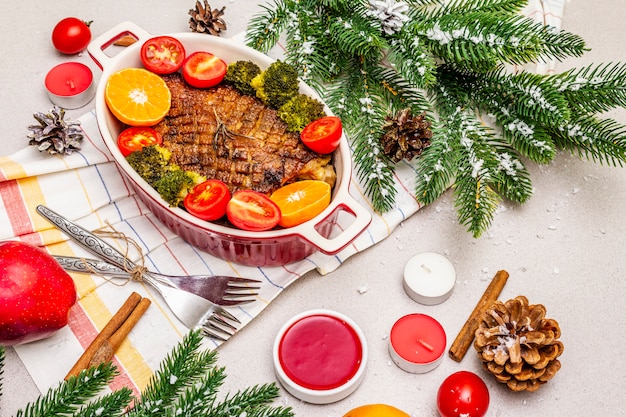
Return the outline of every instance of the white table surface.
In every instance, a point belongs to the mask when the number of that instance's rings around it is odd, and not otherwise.
[[[228,377],[222,393],[275,380],[270,353],[276,332],[288,318],[306,309],[330,308],[348,315],[362,327],[368,340],[370,359],[364,381],[355,393],[338,403],[316,406],[303,403],[283,391],[280,403],[292,406],[298,416],[339,416],[359,405],[381,401],[398,407],[415,416],[436,416],[436,392],[443,378],[458,370],[472,370],[482,376],[490,388],[491,404],[487,416],[555,416],[626,415],[623,396],[626,379],[626,362],[623,358],[626,322],[626,258],[623,253],[626,240],[626,170],[579,160],[568,154],[561,154],[548,166],[529,165],[536,192],[523,207],[505,203],[498,212],[492,228],[479,239],[472,238],[457,222],[450,192],[403,223],[387,240],[352,258],[328,277],[310,273],[289,287],[260,316],[219,349],[219,365],[226,367]],[[547,315],[560,322],[565,350],[561,358],[563,366],[554,379],[535,393],[512,393],[483,372],[472,350],[460,364],[446,358],[436,370],[422,375],[408,374],[391,363],[387,348],[387,335],[394,321],[407,313],[420,312],[436,317],[446,329],[450,344],[493,275],[502,268],[511,275],[500,299],[506,300],[521,294],[547,307]],[[86,53],[74,58],[57,54],[49,40],[54,23],[67,15],[94,20],[92,27],[95,36],[124,20],[131,20],[152,33],[188,31],[188,11],[196,1],[109,0],[105,2],[60,0],[52,2],[25,0],[3,7],[0,24],[3,30],[0,102],[3,116],[0,120],[0,153],[5,155],[27,146],[27,126],[33,122],[32,113],[51,108],[42,83],[46,72],[56,64],[74,59],[88,64],[99,74]],[[576,0],[566,4],[563,28],[582,36],[592,50],[579,59],[572,59],[558,65],[557,70],[599,62],[626,61],[626,8],[621,0],[588,1]],[[403,267],[411,256],[424,250],[444,253],[456,267],[458,280],[451,298],[439,306],[424,307],[408,299],[401,286]],[[39,394],[16,354],[8,348],[0,410],[0,416],[10,416]],[[256,2],[241,0],[210,1],[212,7],[226,6],[226,20],[230,28],[223,37],[233,36],[243,30],[249,17],[260,10]],[[626,115],[621,111],[611,115],[626,124]],[[76,118],[90,106],[67,113]]]

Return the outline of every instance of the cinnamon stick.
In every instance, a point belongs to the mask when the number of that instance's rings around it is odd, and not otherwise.
[[[507,281],[509,276],[508,272],[504,270],[500,270],[496,274],[488,286],[472,312],[449,349],[449,356],[455,361],[460,362],[463,358],[474,339],[475,333],[479,325],[479,321],[481,316],[498,298],[503,288]]]
[[[68,373],[65,378],[66,380],[73,376],[77,376],[82,369],[87,369],[94,355],[101,345],[114,334],[127,319],[140,302],[142,298],[138,293],[133,292],[110,320],[87,348]]]
[[[115,333],[102,343],[89,363],[88,367],[96,366],[107,361],[111,360],[114,354],[117,349],[133,328],[150,305],[150,300],[146,298],[143,298],[124,322]]]

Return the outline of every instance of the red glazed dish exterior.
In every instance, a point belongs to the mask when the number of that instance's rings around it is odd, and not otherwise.
[[[108,110],[104,97],[104,88],[109,75],[116,71],[128,67],[141,67],[139,49],[144,41],[153,36],[130,22],[124,22],[101,35],[90,44],[88,51],[92,58],[103,70],[96,94],[96,114],[99,130],[115,162],[138,196],[159,219],[176,234],[198,248],[222,259],[251,266],[270,266],[283,265],[301,260],[317,251],[331,255],[336,254],[352,242],[371,223],[371,213],[350,196],[349,189],[351,174],[351,157],[346,137],[342,137],[339,147],[333,154],[333,164],[337,173],[337,179],[329,207],[313,219],[295,227],[261,232],[248,232],[225,225],[203,221],[179,208],[172,208],[132,169],[118,149],[116,139],[123,126]],[[251,60],[264,69],[273,62],[271,58],[253,49],[227,39],[193,33],[180,33],[169,35],[181,40],[188,54],[201,50],[208,51],[222,58],[227,63],[238,60]],[[126,34],[131,34],[140,40],[111,58],[103,51],[118,38]],[[347,213],[352,220],[349,224],[338,227],[336,222],[341,212]],[[301,92],[320,98],[310,87],[302,83]]]

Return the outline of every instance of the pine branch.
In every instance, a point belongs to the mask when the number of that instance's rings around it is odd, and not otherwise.
[[[582,55],[587,50],[583,39],[574,34],[543,25],[520,15],[527,0],[414,0],[379,2],[364,0],[283,0],[277,10],[253,20],[252,33],[264,39],[282,27],[286,29],[288,62],[294,64],[326,101],[330,108],[341,118],[351,146],[356,173],[375,211],[384,212],[395,206],[395,165],[383,154],[380,142],[384,120],[405,106],[415,113],[424,112],[431,120],[434,135],[416,167],[416,199],[426,203],[432,202],[454,183],[456,203],[460,221],[477,237],[490,225],[495,208],[502,197],[521,203],[528,199],[532,190],[529,174],[521,161],[522,156],[539,163],[551,162],[559,148],[569,149],[582,157],[616,165],[626,162],[624,127],[611,120],[599,121],[592,114],[626,105],[626,64],[593,66],[556,75],[539,75],[526,72],[511,74],[507,67]],[[476,115],[492,117],[493,131],[481,125]],[[276,16],[288,14],[297,18],[291,27]],[[475,170],[479,161],[484,169]]]
[[[591,65],[586,67],[575,69],[553,76],[553,81],[557,87],[564,95],[572,109],[576,113],[589,113],[605,112],[618,107],[626,107],[626,63],[608,63],[610,64]]]
[[[260,5],[265,10],[251,19],[248,25],[245,39],[245,43],[249,46],[263,52],[269,52],[277,43],[281,34],[290,21],[291,15],[293,8],[293,0],[275,0],[269,5]]]
[[[246,417],[293,417],[293,410],[289,407],[284,407],[280,406],[276,407],[271,407],[267,406],[269,407],[264,407],[250,410],[250,411],[246,413]]]
[[[501,200],[491,185],[497,180],[500,166],[498,159],[491,149],[490,143],[494,139],[491,134],[472,114],[460,111],[454,121],[460,127],[454,131],[459,132],[459,148],[458,170],[454,185],[455,203],[458,213],[459,222],[467,227],[474,237],[479,237],[491,224],[495,212]]]
[[[506,15],[483,12],[466,12],[457,14],[447,14],[436,19],[425,19],[413,20],[408,30],[423,41],[435,56],[459,68],[480,72],[492,71],[501,63],[522,65],[531,62],[535,62],[551,58],[563,58],[567,56],[580,56],[584,51],[584,42],[577,36],[564,32],[554,32],[554,30],[523,16],[515,15]]]
[[[614,166],[623,166],[626,159],[626,126],[623,125],[611,119],[599,119],[593,116],[586,115],[582,115],[578,118],[573,120],[565,126],[558,130],[552,132],[556,144],[561,148],[570,150],[573,154],[577,154],[579,157]]]
[[[310,84],[315,83],[319,84],[319,79],[326,80],[330,78],[331,72],[328,67],[329,60],[320,55],[318,51],[328,45],[325,38],[318,39],[316,36],[323,25],[323,21],[317,16],[313,16],[298,9],[293,15],[294,20],[286,27],[286,46],[285,61],[294,66],[298,71],[302,80]],[[323,42],[323,46],[315,45],[319,42]]]
[[[150,416],[163,414],[165,410],[176,406],[180,394],[186,389],[194,385],[214,366],[217,356],[217,351],[199,351],[202,339],[201,335],[197,330],[186,335],[182,342],[174,348],[161,364],[142,393],[142,396],[129,415],[134,416]]]
[[[435,19],[450,14],[462,14],[468,12],[484,12],[500,14],[506,14],[510,15],[517,14],[528,4],[528,0],[455,0],[444,4],[439,7],[431,10],[429,16],[428,14],[429,19]]]
[[[528,171],[516,153],[509,147],[495,143],[491,143],[496,152],[496,156],[498,163],[493,185],[497,192],[504,197],[511,201],[522,204],[526,202],[532,194],[532,182]]]
[[[78,376],[69,378],[68,380],[61,383],[55,388],[51,388],[45,395],[38,398],[23,409],[18,410],[16,417],[40,417],[72,415],[103,389],[114,377],[118,373],[114,366],[110,362],[82,371]],[[107,401],[113,401],[113,408],[121,403],[127,394],[123,393],[118,397],[110,397]]]
[[[262,410],[268,407],[270,403],[278,397],[279,393],[278,387],[274,384],[263,384],[250,387],[231,396],[227,396],[221,403],[212,408],[207,416],[214,417],[229,417],[235,415],[248,415],[249,411],[254,410]],[[281,407],[277,410],[283,410]]]
[[[392,40],[387,58],[396,71],[400,74],[411,84],[413,88],[424,89],[436,83],[436,63],[435,59],[423,43],[406,31],[403,31],[398,34],[397,38]]]
[[[530,159],[535,162],[543,164],[548,163],[553,160],[556,155],[557,150],[550,130],[534,123],[534,121],[523,118],[518,115],[510,108],[502,108],[499,110],[493,110],[492,114],[495,116],[496,123],[502,130],[501,134],[504,141],[508,143],[522,155]]]
[[[194,385],[189,387],[182,393],[176,406],[166,409],[166,415],[179,416],[200,416],[205,415],[209,416],[213,405],[215,402],[219,388],[224,382],[226,377],[224,368],[213,368],[207,372],[205,376]]]
[[[328,25],[329,34],[337,46],[338,49],[353,56],[366,56],[379,54],[382,49],[388,46],[382,35],[380,25],[375,25],[372,20],[366,17],[364,9],[357,7],[357,3],[349,16],[336,16]]]
[[[433,138],[430,146],[425,149],[420,158],[416,171],[416,185],[415,194],[418,200],[425,204],[430,204],[436,201],[448,188],[452,184],[457,174],[458,160],[458,154],[455,149],[455,145],[452,141],[454,132],[437,126],[433,126]]]
[[[104,416],[108,417],[123,416],[126,408],[129,405],[133,398],[132,391],[128,388],[124,387],[122,388],[95,400],[73,415],[76,417],[100,417]]]
[[[365,186],[366,192],[376,210],[387,211],[392,207],[397,193],[393,178],[394,164],[383,154],[379,138],[382,134],[381,129],[385,114],[381,109],[385,109],[383,80],[375,78],[377,65],[355,59],[358,70],[345,74],[335,82],[333,86],[329,88],[325,96],[327,103],[334,113],[341,117],[347,134],[351,139],[353,147],[353,158],[356,163],[356,173]]]

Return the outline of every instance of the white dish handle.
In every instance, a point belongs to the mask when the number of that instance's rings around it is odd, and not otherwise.
[[[329,216],[325,216],[323,220],[314,225],[308,225],[304,224],[302,229],[297,232],[305,239],[317,247],[322,252],[326,254],[335,254],[340,251],[348,245],[368,227],[372,219],[371,213],[352,197],[348,192],[336,194],[331,215],[336,211],[345,211],[353,216],[351,223],[344,228],[338,235],[327,238],[319,233],[316,227],[328,219]],[[336,230],[340,227],[333,224],[332,231]]]
[[[137,25],[129,21],[125,21],[117,25],[106,31],[94,39],[88,46],[87,51],[96,64],[102,69],[115,58],[106,54],[105,50],[111,46],[117,41],[123,37],[128,35],[134,37],[139,42],[143,42],[154,36]]]

